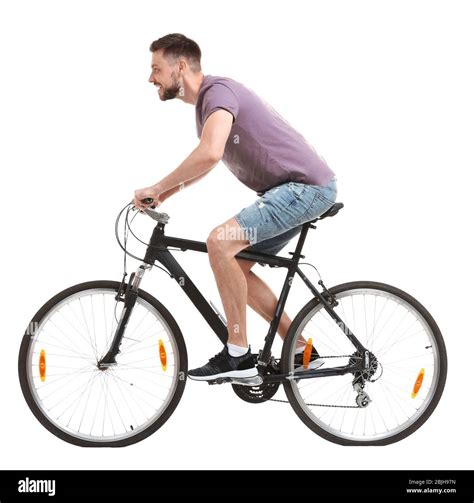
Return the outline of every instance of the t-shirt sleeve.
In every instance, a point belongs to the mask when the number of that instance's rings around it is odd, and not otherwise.
[[[233,115],[233,122],[235,122],[239,112],[239,104],[235,94],[227,85],[220,83],[216,83],[208,89],[203,99],[202,116],[202,124],[204,124],[209,116],[218,109],[225,109]]]

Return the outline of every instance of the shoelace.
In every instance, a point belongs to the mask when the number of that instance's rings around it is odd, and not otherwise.
[[[221,351],[209,360],[209,363],[213,363],[211,364],[217,363],[225,358],[225,355],[223,351]]]

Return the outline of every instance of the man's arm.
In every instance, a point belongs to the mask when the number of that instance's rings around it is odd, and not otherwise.
[[[159,197],[159,201],[162,203],[171,196],[175,194],[186,187],[188,187],[193,184],[200,180],[208,174],[215,167],[216,163],[207,171],[198,176],[180,184],[167,191],[160,194]]]
[[[212,113],[205,122],[202,132],[200,143],[182,163],[177,168],[164,178],[153,186],[143,189],[137,190],[135,193],[134,203],[136,207],[142,209],[150,206],[141,203],[141,199],[149,197],[153,198],[155,204],[162,201],[179,190],[182,184],[189,185],[200,179],[212,169],[220,160],[224,153],[225,145],[229,136],[233,121],[233,115],[226,110],[221,109]],[[159,198],[162,193],[165,198]]]

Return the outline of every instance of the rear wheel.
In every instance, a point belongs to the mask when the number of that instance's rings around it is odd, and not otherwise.
[[[414,432],[428,419],[441,398],[447,374],[447,358],[445,346],[440,330],[427,310],[415,299],[401,290],[386,284],[365,281],[342,284],[328,290],[337,302],[334,310],[360,341],[375,357],[374,364],[366,375],[348,374],[342,376],[322,377],[285,381],[284,386],[289,402],[301,420],[317,434],[330,441],[344,445],[385,445],[399,441]],[[295,317],[284,343],[281,362],[283,373],[293,372],[296,341],[301,338],[310,339],[325,361],[325,368],[343,366],[360,358],[354,347],[317,299],[312,299]]]
[[[123,338],[116,365],[105,370],[98,369],[98,363],[109,347],[124,304],[115,299],[121,283],[113,281],[92,281],[71,287],[56,295],[41,308],[31,321],[22,341],[19,356],[19,375],[21,387],[27,403],[35,416],[51,433],[74,445],[100,447],[130,445],[146,438],[162,426],[177,406],[185,387],[187,367],[186,347],[179,327],[167,309],[157,299],[140,289]]]

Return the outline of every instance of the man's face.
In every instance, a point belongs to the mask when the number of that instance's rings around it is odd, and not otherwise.
[[[178,63],[170,64],[167,59],[164,58],[162,54],[162,50],[152,52],[151,74],[148,81],[158,87],[158,94],[161,100],[164,101],[176,98],[180,91],[181,87],[177,77]]]

